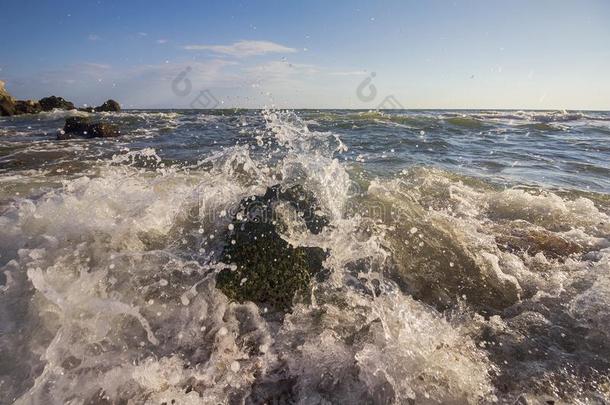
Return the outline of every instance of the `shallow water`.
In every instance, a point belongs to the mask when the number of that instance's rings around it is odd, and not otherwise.
[[[607,403],[610,399],[610,112],[439,111],[180,111],[131,111],[96,114],[94,118],[118,124],[125,135],[118,139],[55,141],[66,116],[84,113],[55,112],[0,120],[0,403],[40,404],[155,403],[406,403]],[[313,236],[296,223],[283,229],[282,237],[295,246],[317,246],[326,250],[325,275],[312,281],[310,298],[297,301],[285,317],[262,305],[231,302],[214,285],[233,210],[241,200],[277,184],[287,187],[299,184],[315,195],[330,226]]]

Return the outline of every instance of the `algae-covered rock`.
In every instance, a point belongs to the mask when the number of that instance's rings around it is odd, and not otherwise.
[[[232,223],[232,230],[228,237],[227,246],[222,255],[221,262],[231,265],[231,269],[225,269],[217,275],[217,285],[229,298],[239,301],[250,301],[271,306],[278,310],[289,310],[296,295],[304,294],[308,290],[311,277],[322,269],[325,252],[317,247],[294,247],[284,240],[278,232],[286,221],[294,220],[301,221],[310,233],[319,233],[328,223],[326,218],[318,213],[318,205],[313,194],[307,192],[299,185],[283,190],[278,185],[267,189],[265,195],[247,198],[240,203],[239,209]],[[296,216],[292,219],[284,217],[287,210]],[[289,207],[280,214],[279,206],[284,208]]]

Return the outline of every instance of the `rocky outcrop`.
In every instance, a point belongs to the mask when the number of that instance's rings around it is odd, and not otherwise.
[[[36,114],[41,112],[42,108],[41,104],[37,101],[29,100],[19,100],[14,103],[15,111],[15,115],[26,114]]]
[[[122,135],[115,125],[104,123],[92,123],[88,118],[76,117],[71,117],[66,119],[66,120],[63,130],[58,133],[57,138],[59,140],[64,140],[76,138],[101,138],[116,137]]]
[[[11,96],[5,89],[5,85],[3,81],[0,81],[0,116],[11,116],[15,114],[15,100]]]
[[[109,99],[100,106],[95,108],[96,113],[97,112],[118,112],[122,109],[121,108],[118,102],[114,100],[110,99]]]
[[[295,220],[304,225],[308,231],[315,234],[320,232],[328,223],[326,218],[318,214],[319,208],[315,197],[298,185],[282,191],[279,185],[267,189],[265,195],[247,198],[241,201],[238,211],[231,224],[226,247],[220,260],[231,267],[220,272],[216,280],[218,288],[230,298],[237,301],[252,301],[282,311],[289,310],[295,297],[305,295],[312,277],[322,269],[322,263],[326,255],[322,249],[315,247],[294,247],[282,238],[279,233],[287,220],[286,213],[290,213],[288,220]]]
[[[73,103],[66,100],[61,97],[50,96],[39,100],[39,102],[42,108],[42,111],[50,111],[54,109],[71,110],[76,109]]]
[[[84,112],[92,113],[97,112],[117,112],[121,111],[121,109],[120,105],[117,101],[110,99],[109,99],[100,106],[96,107],[86,107],[80,108],[77,110]]]
[[[55,109],[66,110],[72,110],[76,108],[73,103],[61,97],[51,96],[43,98],[38,101],[28,100],[15,100],[6,90],[4,86],[4,82],[0,80],[0,116],[9,116],[25,114],[34,114],[46,111],[50,111]],[[93,107],[79,108],[79,111],[90,112],[118,112],[122,109],[117,101],[110,99],[99,106],[94,108]]]
[[[26,114],[34,114],[39,113],[42,111],[49,111],[55,108],[66,109],[64,110],[74,109],[74,105],[60,97],[53,96],[41,99],[40,101],[26,100],[16,100],[8,93],[4,87],[4,82],[0,81],[0,115],[4,116],[8,116]]]

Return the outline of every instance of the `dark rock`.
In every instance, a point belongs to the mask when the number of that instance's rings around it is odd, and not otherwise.
[[[15,101],[11,95],[5,90],[3,81],[0,81],[0,116],[11,116],[15,114]]]
[[[59,132],[56,139],[61,140],[71,139],[76,137],[89,138],[98,138],[115,137],[120,136],[120,132],[115,125],[104,123],[91,123],[88,118],[76,117],[71,117],[66,119],[63,131]]]
[[[82,133],[86,132],[89,127],[91,123],[88,118],[76,117],[70,117],[66,119],[64,127],[64,131],[71,134]]]
[[[0,116],[10,116],[15,115],[15,107],[13,102],[9,99],[0,97]]]
[[[79,111],[91,113],[98,112],[117,112],[121,111],[121,107],[120,107],[119,103],[114,100],[110,99],[111,100],[108,100],[100,106],[96,107],[86,107],[78,108]]]
[[[121,108],[118,102],[114,100],[110,99],[109,99],[100,106],[96,107],[95,110],[97,112],[118,112],[122,109]]]
[[[62,98],[62,97],[51,96],[43,98],[39,101],[43,111],[50,111],[54,109],[70,110],[75,109],[74,104]]]
[[[28,100],[19,100],[15,102],[15,115],[24,114],[36,114],[42,112],[42,107],[38,101]]]
[[[290,218],[285,218],[287,211],[295,215],[292,219],[304,224],[308,231],[315,234],[320,232],[328,223],[326,218],[318,214],[318,204],[313,194],[306,192],[300,185],[283,190],[278,185],[267,189],[265,195],[247,198],[241,201],[238,212],[232,221],[233,231],[229,234],[226,247],[220,260],[224,263],[232,265],[232,269],[225,269],[217,275],[217,287],[233,300],[242,301],[251,301],[283,311],[289,310],[296,295],[303,295],[308,289],[311,278],[322,269],[322,263],[327,254],[322,249],[315,247],[293,247],[280,236],[279,232]],[[285,209],[279,210],[280,205]]]
[[[21,101],[17,101],[4,89],[4,82],[0,81],[0,116],[9,116],[23,114],[34,114],[43,111],[50,111],[54,109],[69,110],[75,109],[74,104],[60,97],[53,96],[45,97],[38,101],[27,100]],[[91,113],[96,112],[117,112],[121,110],[119,103],[111,99],[96,108],[90,107],[79,108],[78,110]],[[107,132],[108,128],[100,128],[102,134]]]

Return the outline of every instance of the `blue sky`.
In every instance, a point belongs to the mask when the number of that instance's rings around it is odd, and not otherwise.
[[[155,108],[215,105],[226,107],[349,108],[374,108],[392,103],[408,108],[610,109],[610,2],[604,0],[430,1],[187,1],[46,1],[22,0],[3,3],[0,23],[6,35],[0,37],[0,78],[17,98],[37,98],[55,93],[81,104],[97,104],[111,96],[127,107]],[[200,98],[203,90],[209,98]]]

